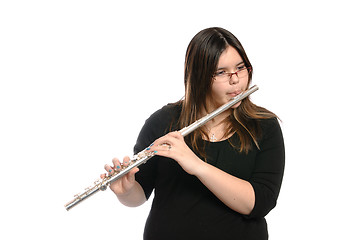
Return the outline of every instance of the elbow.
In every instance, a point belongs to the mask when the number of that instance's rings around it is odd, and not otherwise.
[[[250,212],[246,212],[248,213],[243,215],[245,215],[247,219],[262,218],[264,218],[276,205],[276,200],[274,199],[270,200],[265,201],[267,202],[256,202]]]
[[[252,186],[254,190],[253,205],[253,206],[250,212],[246,215],[245,216],[250,219],[257,218],[262,218],[264,217],[276,206],[277,202],[278,195],[278,191],[271,190],[274,188],[267,187],[265,184],[252,183]]]
[[[247,216],[251,215],[251,214],[253,210],[253,208],[245,208],[247,209],[243,209],[243,210],[238,213],[240,213]]]
[[[255,192],[253,186],[250,184],[248,184],[250,189],[247,194],[247,199],[246,203],[242,212],[242,214],[246,215],[250,215],[253,210],[255,206],[256,198]]]
[[[244,215],[250,215],[252,212],[255,206],[255,198],[254,196],[252,200],[251,198],[248,202],[243,208],[240,213]]]
[[[250,215],[252,212],[255,206],[255,195],[253,192],[253,195],[249,197],[247,204],[246,203],[244,207],[243,205],[243,210],[242,208],[241,214],[246,215]]]

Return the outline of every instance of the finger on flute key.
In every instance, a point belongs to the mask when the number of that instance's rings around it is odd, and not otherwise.
[[[112,175],[114,171],[112,167],[110,165],[106,164],[105,165],[104,167],[105,169],[108,173],[108,175]]]
[[[118,158],[116,158],[112,159],[112,160],[115,171],[120,171],[121,169],[122,164],[120,162]]]

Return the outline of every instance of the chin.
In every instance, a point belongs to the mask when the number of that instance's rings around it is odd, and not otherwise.
[[[233,106],[231,107],[234,109],[238,108],[240,105],[242,101],[239,102]]]

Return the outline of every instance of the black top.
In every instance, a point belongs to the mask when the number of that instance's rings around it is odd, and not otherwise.
[[[148,200],[154,188],[155,195],[153,200],[152,207],[145,226],[144,235],[144,240],[173,240],[177,239],[186,240],[193,239],[197,240],[240,239],[268,239],[267,225],[264,217],[275,207],[282,180],[284,168],[284,147],[282,133],[278,121],[273,119],[259,121],[263,132],[263,138],[259,141],[260,151],[255,146],[248,154],[242,153],[232,147],[228,140],[217,142],[209,142],[205,141],[206,145],[207,162],[232,175],[250,182],[255,192],[255,205],[250,215],[243,215],[234,211],[225,205],[200,182],[197,177],[187,174],[174,160],[158,156],[153,157],[147,163],[140,166],[140,170],[136,175],[136,179],[142,187]],[[153,141],[169,132],[174,119],[178,119],[180,112],[180,107],[176,105],[167,105],[150,116],[145,123],[140,133],[134,149],[135,153],[141,151],[150,145]],[[237,138],[236,134],[230,138]]]

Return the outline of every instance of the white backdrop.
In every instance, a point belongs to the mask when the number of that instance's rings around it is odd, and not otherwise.
[[[99,239],[103,237],[118,239],[141,239],[150,202],[138,208],[127,208],[120,205],[110,190],[96,195],[68,212],[62,206],[91,183],[103,172],[103,165],[116,156],[132,155],[132,148],[144,121],[153,112],[167,103],[179,100],[183,95],[183,69],[185,50],[191,38],[203,28],[218,26],[228,29],[241,40],[254,67],[253,83],[261,88],[252,97],[254,102],[271,110],[280,116],[286,145],[286,172],[277,207],[267,216],[270,239],[358,239],[357,224],[358,211],[357,164],[356,144],[359,132],[356,119],[358,98],[357,84],[359,77],[357,65],[359,52],[358,21],[356,1],[208,1],[84,1],[76,0],[66,1],[8,1],[0,2],[0,110],[1,212],[0,239],[46,238],[57,239]]]

